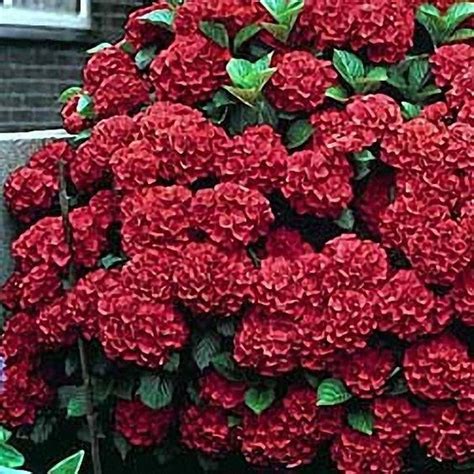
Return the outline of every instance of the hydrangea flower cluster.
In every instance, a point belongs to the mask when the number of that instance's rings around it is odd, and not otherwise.
[[[192,452],[212,462],[239,455],[243,463],[270,470],[293,469],[325,456],[340,473],[396,473],[435,461],[448,473],[474,457],[474,272],[473,268],[474,204],[474,48],[471,44],[473,5],[446,1],[427,6],[418,1],[222,0],[158,1],[131,14],[120,42],[95,48],[83,71],[83,85],[62,93],[64,127],[75,137],[46,145],[8,178],[4,195],[10,211],[24,226],[11,247],[16,269],[0,291],[0,301],[9,313],[0,342],[0,424],[29,431],[44,414],[67,407],[68,416],[82,416],[76,345],[89,349],[93,411],[113,435],[122,454],[133,448],[155,449],[163,460],[178,452]]]

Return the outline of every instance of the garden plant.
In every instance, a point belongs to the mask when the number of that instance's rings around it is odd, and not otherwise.
[[[4,313],[0,352],[2,358],[1,423],[0,466],[40,473],[55,460],[84,449],[84,473],[221,472],[402,473],[473,472],[474,468],[474,192],[474,4],[441,0],[428,4],[415,0],[160,0],[129,15],[121,41],[94,46],[83,70],[83,83],[61,93],[61,114],[71,139],[48,143],[8,177],[3,195],[11,213],[18,221],[19,233],[11,248],[16,268],[0,292]]]

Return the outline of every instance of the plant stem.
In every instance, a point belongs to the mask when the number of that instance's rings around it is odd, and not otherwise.
[[[89,370],[87,351],[85,342],[80,334],[78,340],[78,345],[83,383],[86,395],[86,416],[91,442],[91,455],[94,474],[102,474],[98,433],[97,426],[97,414],[94,409],[92,380]],[[77,280],[77,276],[74,261],[74,257],[73,234],[69,219],[69,197],[67,193],[67,185],[64,162],[59,161],[60,203],[65,239],[70,251],[71,259],[68,268],[68,276],[66,285],[69,290],[75,286]]]

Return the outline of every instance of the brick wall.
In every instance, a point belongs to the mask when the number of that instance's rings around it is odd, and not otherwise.
[[[81,77],[80,73],[86,56],[85,51],[91,46],[85,41],[57,41],[10,39],[0,37],[0,132],[38,130],[61,127],[56,99],[61,91],[68,86],[80,83]],[[126,15],[133,9],[148,2],[141,0],[92,0],[92,8],[93,30],[90,36],[94,38],[94,43],[118,40]]]

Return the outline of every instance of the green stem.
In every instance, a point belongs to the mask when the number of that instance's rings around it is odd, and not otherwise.
[[[102,474],[98,433],[97,426],[97,414],[94,409],[92,379],[90,373],[86,345],[81,335],[78,339],[78,345],[83,383],[86,394],[86,416],[91,442],[91,455],[94,474]],[[74,259],[73,232],[69,219],[69,197],[67,193],[67,185],[64,162],[60,161],[59,164],[60,204],[66,241],[71,255],[71,261],[68,267],[67,290],[73,288],[77,281],[77,277]]]

